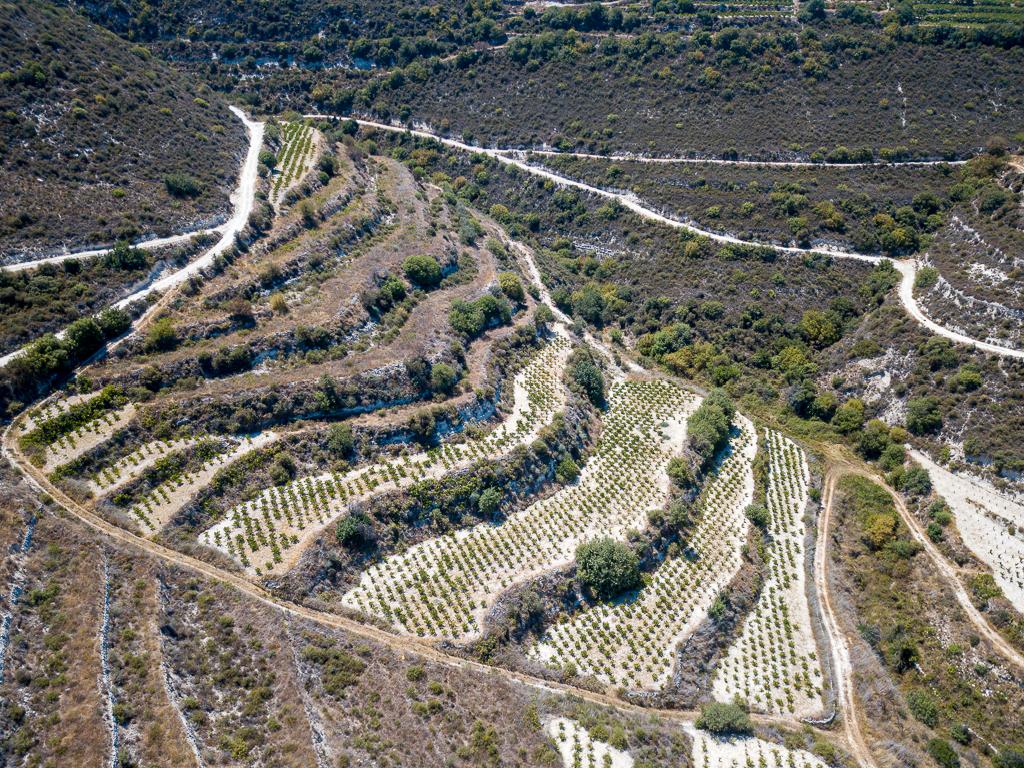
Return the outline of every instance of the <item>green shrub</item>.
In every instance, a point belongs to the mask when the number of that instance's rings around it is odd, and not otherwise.
[[[372,542],[374,538],[370,519],[363,513],[357,512],[343,517],[336,526],[336,537],[343,546],[354,549],[362,548]]]
[[[735,411],[735,407],[723,390],[715,389],[708,395],[690,418],[687,425],[687,432],[689,447],[700,460],[702,468],[706,468],[714,456],[726,443]]]
[[[745,709],[737,703],[727,703],[713,702],[703,706],[696,722],[696,727],[716,735],[745,735],[753,732],[753,726]]]
[[[937,725],[939,716],[938,708],[935,702],[931,696],[923,691],[913,690],[908,693],[906,697],[909,709],[914,717],[921,722],[926,725],[933,728]]]
[[[346,423],[337,423],[330,426],[328,436],[327,445],[332,454],[338,457],[344,458],[349,456],[352,452],[354,448],[354,438],[352,429],[350,425]]]
[[[450,365],[443,363],[436,363],[431,367],[430,382],[431,390],[438,393],[450,393],[458,382],[459,376],[457,372]]]
[[[195,178],[187,174],[178,172],[170,174],[164,179],[166,189],[172,196],[182,198],[194,198],[200,196],[203,192],[203,185]]]
[[[499,272],[498,280],[499,286],[504,294],[511,300],[517,303],[522,303],[525,298],[525,292],[519,278],[514,272]]]
[[[573,358],[570,362],[570,373],[572,381],[594,405],[601,407],[605,401],[605,380],[600,368],[596,363],[590,353],[581,349],[573,354]]]
[[[560,461],[556,468],[555,473],[556,480],[561,483],[569,483],[573,482],[578,478],[580,470],[577,464],[572,457],[567,457]]]
[[[762,504],[751,504],[745,509],[745,514],[752,523],[761,529],[766,530],[770,522],[770,514],[767,508]]]
[[[581,582],[601,599],[608,599],[640,585],[641,581],[638,557],[626,544],[604,537],[580,545],[576,551],[577,572]]]
[[[480,495],[478,502],[478,509],[481,514],[487,516],[492,516],[498,511],[502,497],[501,491],[497,488],[490,487],[484,490]]]
[[[908,400],[906,421],[908,430],[916,435],[922,435],[938,431],[943,425],[939,402],[935,397],[928,396],[919,398]]]
[[[936,738],[929,741],[927,745],[927,750],[930,755],[941,768],[959,768],[960,762],[958,755],[951,745],[946,740]]]
[[[144,343],[144,348],[146,352],[164,351],[171,350],[177,345],[178,341],[176,330],[171,322],[170,318],[160,318],[153,323],[147,332]]]
[[[405,275],[413,284],[426,289],[435,287],[442,281],[442,271],[440,265],[434,257],[427,255],[414,255],[408,257],[403,263],[403,270]]]

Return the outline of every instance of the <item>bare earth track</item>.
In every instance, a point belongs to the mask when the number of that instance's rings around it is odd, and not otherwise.
[[[419,138],[435,141],[449,147],[474,154],[482,154],[502,163],[551,181],[557,185],[581,190],[590,194],[616,201],[629,210],[646,219],[678,229],[683,229],[716,242],[727,244],[767,248],[799,256],[814,255],[878,264],[884,261],[884,257],[858,253],[836,248],[809,249],[750,241],[705,229],[693,223],[681,221],[649,208],[632,195],[607,190],[566,177],[547,169],[527,162],[519,151],[478,147],[428,132],[367,120],[350,118],[362,126],[397,133],[406,133]],[[908,314],[916,321],[933,332],[957,343],[968,345],[990,353],[1024,360],[1024,350],[1014,349],[973,338],[946,328],[927,317],[913,296],[913,290],[919,261],[907,259],[892,262],[901,274],[899,298]],[[307,114],[310,119],[350,119],[327,114]]]

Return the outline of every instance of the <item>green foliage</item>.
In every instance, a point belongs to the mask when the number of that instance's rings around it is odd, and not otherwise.
[[[328,432],[327,447],[334,456],[341,458],[346,458],[351,455],[354,448],[354,438],[351,426],[347,423],[336,423],[331,425]]]
[[[525,299],[525,292],[518,276],[513,272],[505,271],[498,274],[498,283],[501,290],[505,296],[512,301],[518,303],[522,303]]]
[[[491,324],[507,324],[511,319],[512,311],[510,306],[504,298],[499,299],[490,294],[486,294],[480,298],[472,302],[457,300],[453,302],[449,315],[449,322],[454,330],[470,338],[478,337]]]
[[[907,412],[906,421],[908,430],[916,435],[922,435],[938,431],[943,424],[939,401],[933,396],[910,399],[907,403]]]
[[[442,393],[446,394],[451,392],[458,382],[459,378],[458,372],[451,366],[445,363],[436,363],[431,367],[430,382],[431,390],[438,393]]]
[[[602,599],[608,599],[638,586],[641,582],[638,557],[626,544],[604,537],[581,544],[576,551],[577,573],[582,584]]]
[[[577,464],[572,457],[566,457],[560,461],[555,470],[555,477],[558,482],[564,484],[573,482],[578,478],[580,470]]]
[[[707,396],[689,419],[687,426],[687,432],[689,447],[700,460],[702,468],[706,468],[714,456],[726,443],[735,411],[735,407],[724,391],[715,389]]]
[[[917,273],[915,277],[914,286],[915,290],[922,292],[926,291],[933,287],[938,281],[940,274],[937,268],[931,267],[922,267]]]
[[[928,741],[927,750],[929,754],[941,768],[959,768],[960,764],[959,758],[956,752],[953,748],[946,740],[936,738]]]
[[[667,466],[667,474],[674,485],[679,488],[685,490],[693,487],[695,481],[689,464],[683,459],[679,457],[673,457],[669,462]]]
[[[415,285],[427,289],[435,287],[442,281],[442,271],[440,265],[434,257],[427,255],[411,255],[403,263],[403,270],[406,277]]]
[[[739,735],[747,735],[753,733],[753,726],[745,709],[737,703],[731,703],[712,702],[702,706],[701,713],[696,722],[696,727],[718,736]]]
[[[492,487],[484,490],[480,495],[478,502],[478,509],[481,514],[485,516],[493,516],[498,512],[502,498],[502,492],[497,488]]]
[[[569,373],[573,384],[596,406],[603,406],[605,401],[605,382],[603,374],[593,356],[588,350],[579,349],[573,353],[569,363]]]
[[[144,344],[144,348],[146,352],[167,351],[176,347],[178,342],[177,333],[169,317],[164,317],[153,322],[146,334]]]
[[[363,513],[357,512],[345,516],[338,523],[336,527],[336,537],[342,545],[351,549],[360,549],[366,547],[374,541],[374,537],[371,520]]]
[[[745,514],[752,523],[763,530],[767,529],[771,519],[768,509],[762,504],[751,504],[745,509]]]
[[[114,248],[107,252],[102,258],[104,264],[110,268],[125,271],[132,271],[146,268],[149,264],[145,251],[139,248],[130,247],[126,241],[120,240],[115,244]]]
[[[932,485],[928,471],[922,467],[914,466],[901,473],[898,477],[897,488],[911,496],[925,496],[931,491]]]
[[[938,708],[933,698],[926,692],[919,690],[911,690],[906,697],[908,706],[913,716],[922,723],[932,728],[937,725],[939,717]]]
[[[829,346],[839,340],[841,333],[841,327],[837,319],[824,312],[817,310],[806,310],[803,314],[800,326],[801,332],[810,344],[819,349]]]
[[[839,405],[831,421],[836,430],[843,434],[850,434],[860,429],[864,425],[865,407],[863,401],[857,398],[852,398]]]
[[[179,172],[169,174],[165,177],[164,181],[166,189],[172,196],[180,198],[194,198],[200,196],[204,190],[202,183],[194,177],[186,173]]]

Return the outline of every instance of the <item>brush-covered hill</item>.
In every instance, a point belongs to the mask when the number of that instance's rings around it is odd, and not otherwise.
[[[226,214],[246,141],[242,123],[228,111],[227,102],[156,59],[145,48],[127,42],[71,10],[37,0],[0,3],[0,189],[0,252],[6,255],[111,242],[119,237],[136,238],[193,228]]]

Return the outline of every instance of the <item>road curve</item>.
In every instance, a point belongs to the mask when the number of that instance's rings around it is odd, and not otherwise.
[[[458,140],[440,136],[426,131],[361,119],[311,112],[306,118],[329,120],[350,119],[363,126],[396,133],[405,133],[473,154],[483,154],[504,164],[551,181],[560,186],[574,189],[615,201],[641,217],[662,225],[685,230],[719,243],[764,248],[799,256],[821,255],[828,257],[877,264],[887,259],[881,256],[864,254],[833,247],[804,248],[752,241],[705,229],[695,223],[674,218],[644,205],[635,195],[611,191],[569,178],[543,167],[532,164],[521,158],[516,150],[477,147]],[[946,328],[927,317],[913,295],[913,289],[917,271],[917,260],[892,260],[901,275],[898,296],[909,316],[932,332],[957,343],[971,346],[988,353],[1024,360],[1024,350],[1006,347],[970,337]]]
[[[231,111],[244,123],[249,139],[249,146],[242,166],[238,185],[231,196],[233,211],[232,217],[218,230],[221,234],[220,240],[199,257],[180,269],[159,279],[115,303],[113,307],[122,308],[157,291],[164,291],[181,283],[208,266],[232,245],[236,236],[245,227],[253,208],[258,177],[258,159],[264,131],[264,123],[250,120],[238,107],[230,106]],[[31,343],[0,358],[0,368],[6,366],[11,360],[25,352]],[[55,257],[61,260],[68,258],[84,258],[88,253],[99,255],[107,251],[102,249],[92,252],[85,252],[64,257]],[[175,236],[186,240],[195,233]],[[64,330],[55,335],[63,339]],[[11,265],[12,269],[23,265]]]
[[[250,139],[250,146],[243,164],[242,177],[237,188],[230,197],[234,212],[232,219],[216,227],[190,230],[172,235],[135,242],[132,247],[145,250],[151,250],[183,243],[198,235],[219,234],[226,233],[234,225],[239,209],[240,196],[244,197],[245,178],[250,158],[255,157],[252,164],[252,174],[256,173],[259,149],[252,150],[254,126],[260,125],[259,141],[262,142],[262,125],[249,120],[239,108],[232,105],[228,109],[243,122]],[[81,260],[103,255],[111,251],[111,246],[74,251],[68,251],[32,260],[4,265],[0,265],[0,271],[17,272],[33,269],[46,264],[55,264],[70,260]]]

